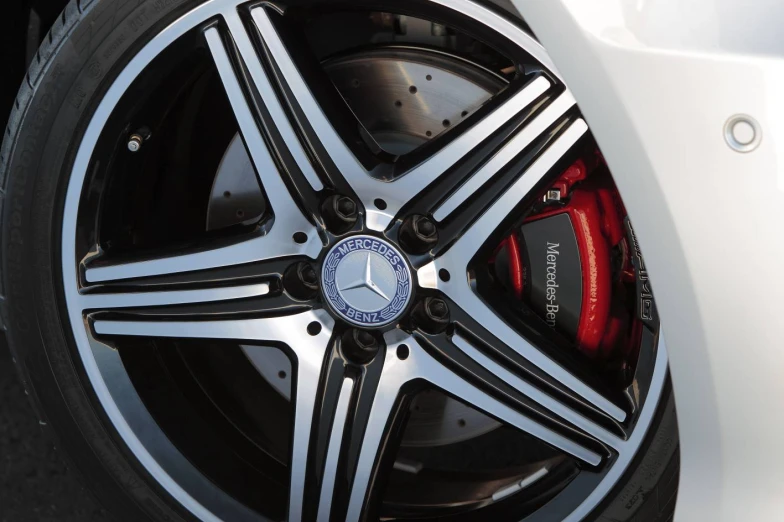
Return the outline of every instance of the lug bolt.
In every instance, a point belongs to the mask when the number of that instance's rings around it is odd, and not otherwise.
[[[412,312],[412,316],[416,324],[425,331],[432,334],[439,333],[446,329],[450,321],[450,316],[448,306],[442,299],[435,297],[427,297],[424,301],[419,303]]]
[[[350,197],[337,194],[331,196],[325,200],[321,207],[323,219],[330,230],[336,233],[344,232],[352,227],[357,219],[357,208],[356,204]]]
[[[290,266],[284,273],[284,285],[287,291],[296,298],[303,299],[309,299],[314,297],[319,287],[318,278],[315,269],[309,263],[303,262],[299,262]]]
[[[139,151],[144,140],[144,139],[140,134],[134,133],[129,138],[127,145],[128,151],[135,152]]]
[[[349,197],[342,196],[337,199],[337,212],[342,218],[349,219],[356,216],[356,206],[354,202]]]
[[[434,320],[442,321],[443,320],[448,319],[449,313],[448,307],[444,301],[440,299],[436,298],[427,298],[425,302],[425,307],[426,311],[430,317]]]
[[[399,233],[401,245],[411,253],[420,254],[426,252],[436,244],[438,240],[437,228],[434,222],[426,216],[420,215],[412,215],[404,221]]]
[[[303,285],[312,290],[318,290],[318,282],[315,270],[310,264],[306,263],[298,263],[297,273],[299,278]]]
[[[381,347],[381,344],[373,333],[365,330],[355,329],[350,329],[345,332],[342,337],[341,347],[344,355],[351,361],[358,364],[366,364],[373,360]]]
[[[427,240],[435,237],[436,233],[436,228],[432,221],[424,217],[420,217],[420,218],[414,221],[413,224],[414,230],[422,240]]]

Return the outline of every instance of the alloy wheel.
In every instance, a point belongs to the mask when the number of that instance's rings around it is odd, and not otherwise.
[[[215,0],[196,7],[153,37],[121,70],[96,109],[77,151],[65,201],[62,241],[64,297],[78,352],[101,407],[137,460],[171,496],[202,520],[347,520],[415,518],[577,520],[594,510],[623,475],[643,442],[665,384],[667,360],[641,256],[628,219],[594,227],[624,226],[619,248],[598,261],[628,293],[611,301],[629,319],[611,345],[600,334],[592,345],[576,325],[592,304],[582,298],[572,331],[555,328],[554,311],[531,296],[534,273],[532,226],[566,210],[574,184],[600,178],[611,206],[623,209],[577,105],[539,44],[505,14],[470,0],[332,6],[325,3],[251,4]],[[339,43],[342,24],[360,19],[394,35],[386,41]]]

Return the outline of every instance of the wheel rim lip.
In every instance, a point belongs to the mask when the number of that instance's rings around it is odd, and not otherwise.
[[[76,225],[82,190],[93,149],[104,126],[115,106],[130,84],[155,57],[178,38],[197,25],[237,5],[236,0],[213,0],[197,7],[182,16],[155,36],[133,57],[104,94],[83,135],[76,154],[67,188],[62,223],[61,256],[64,295],[70,325],[79,355],[93,390],[117,433],[146,470],[173,498],[194,515],[203,520],[219,520],[230,513],[230,518],[238,520],[251,520],[263,518],[218,490],[225,498],[213,495],[195,498],[200,484],[181,484],[172,475],[170,466],[165,466],[153,454],[133,427],[133,419],[127,418],[129,410],[121,408],[121,401],[127,409],[129,400],[119,400],[109,387],[98,352],[104,345],[93,338],[80,301],[79,282],[79,267],[76,256]],[[565,520],[578,520],[590,513],[615,485],[618,479],[625,471],[645,437],[658,406],[667,373],[667,356],[663,333],[660,328],[656,360],[648,395],[631,436],[626,444],[634,448],[621,453],[600,483]],[[429,0],[446,8],[455,9],[465,8],[462,12],[480,21],[494,20],[507,32],[499,31],[514,41],[520,39],[510,35],[510,28],[529,39],[531,38],[510,22],[469,0]],[[540,49],[540,53],[532,55],[554,74],[558,74],[541,46],[531,39],[533,49]],[[149,415],[128,379],[130,400],[144,414]],[[172,451],[181,456],[176,448],[171,446]]]

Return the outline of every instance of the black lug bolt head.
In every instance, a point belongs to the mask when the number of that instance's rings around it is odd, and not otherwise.
[[[424,301],[419,303],[413,310],[412,316],[417,326],[426,332],[433,334],[439,333],[445,330],[450,321],[450,316],[448,306],[442,299],[435,297],[427,297]]]
[[[355,329],[350,329],[345,332],[342,337],[341,348],[345,357],[356,364],[366,364],[373,360],[381,347],[381,344],[375,335],[365,330]]]
[[[346,196],[336,194],[327,198],[323,203],[321,209],[323,218],[325,223],[330,230],[335,233],[341,233],[347,231],[353,226],[357,219],[357,205],[352,199]]]
[[[353,337],[355,341],[360,347],[368,349],[376,347],[377,342],[374,336],[369,332],[362,330],[354,330]]]
[[[399,232],[401,245],[410,253],[420,254],[426,252],[436,244],[438,240],[438,234],[436,225],[429,217],[422,215],[414,215],[404,220]]]
[[[425,301],[425,309],[430,318],[437,321],[443,321],[444,319],[448,319],[449,313],[448,306],[442,299],[436,298],[427,298]]]
[[[421,239],[426,241],[436,237],[436,228],[434,223],[428,218],[424,216],[417,216],[413,221],[413,230]]]
[[[313,267],[309,263],[301,262],[297,264],[297,274],[299,279],[303,285],[312,290],[318,290],[318,281],[316,273]]]
[[[314,298],[319,287],[319,283],[317,274],[313,266],[306,262],[297,262],[287,268],[284,274],[283,279],[284,286],[291,295],[299,299],[309,299]]]
[[[356,218],[356,205],[353,200],[345,196],[340,196],[337,200],[335,206],[336,208],[336,212],[346,219]]]

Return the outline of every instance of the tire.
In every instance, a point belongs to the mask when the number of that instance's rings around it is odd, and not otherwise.
[[[608,497],[605,507],[599,509],[594,514],[598,522],[624,522],[628,521],[651,522],[664,522],[671,521],[674,515],[677,492],[680,456],[674,398],[670,387],[661,398],[664,407],[660,409],[658,421],[652,425],[645,444],[640,450],[638,457],[621,480],[613,493]]]
[[[2,189],[2,295],[0,317],[21,380],[45,429],[57,446],[63,448],[99,500],[120,520],[188,520],[193,517],[154,481],[124,443],[102,411],[81,364],[67,320],[61,281],[60,220],[68,178],[81,133],[97,102],[130,57],[157,32],[200,1],[183,0],[72,0],[46,36],[30,67],[16,99],[0,151],[0,185]],[[668,384],[660,400],[659,410],[641,450],[619,483],[591,517],[605,521],[670,521],[674,509],[679,461],[674,401]]]

